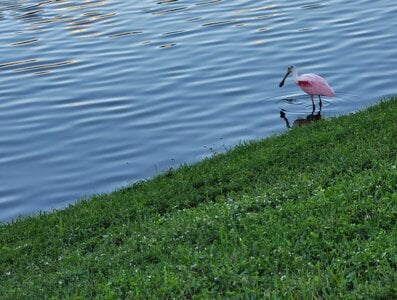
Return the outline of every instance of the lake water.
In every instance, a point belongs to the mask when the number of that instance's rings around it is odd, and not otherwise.
[[[138,1],[106,0],[102,1],[52,0],[12,0],[0,2],[0,221],[7,221],[20,215],[27,215],[62,207],[94,193],[103,193],[160,173],[166,169],[199,160],[244,141],[261,138],[287,130],[285,120],[279,117],[282,109],[291,124],[295,119],[307,116],[311,111],[310,98],[297,88],[290,77],[283,88],[277,87],[288,65],[295,64],[301,72],[315,72],[326,78],[337,94],[335,98],[325,98],[321,116],[327,117],[354,112],[375,103],[382,97],[397,93],[397,2],[393,0],[322,1],[258,0],[146,0]]]

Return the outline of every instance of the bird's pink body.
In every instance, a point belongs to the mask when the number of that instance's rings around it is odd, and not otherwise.
[[[304,74],[300,76],[297,75],[297,73],[295,77],[295,73],[294,71],[293,75],[295,83],[306,93],[312,96],[326,96],[331,97],[335,96],[335,92],[333,90],[328,84],[325,79],[318,75],[314,74]]]

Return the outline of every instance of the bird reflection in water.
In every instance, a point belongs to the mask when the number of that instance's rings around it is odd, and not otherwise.
[[[289,129],[292,127],[296,127],[301,126],[317,121],[321,119],[321,110],[319,110],[315,115],[314,110],[313,110],[311,114],[307,115],[305,118],[297,118],[297,119],[293,121],[292,126],[291,126],[289,121],[286,115],[286,111],[283,109],[281,109],[280,112],[280,118],[284,119],[285,122],[288,129]]]

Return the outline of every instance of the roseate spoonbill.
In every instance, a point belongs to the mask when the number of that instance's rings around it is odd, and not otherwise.
[[[329,85],[324,78],[318,75],[310,73],[308,74],[298,75],[298,69],[294,66],[289,66],[286,74],[281,82],[280,81],[279,87],[282,87],[288,75],[292,73],[293,78],[296,84],[306,93],[311,97],[312,104],[314,109],[315,106],[313,96],[319,96],[320,109],[322,106],[321,96],[326,96],[331,97],[335,96],[335,92]]]

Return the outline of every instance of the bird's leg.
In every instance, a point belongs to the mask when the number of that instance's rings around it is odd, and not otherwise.
[[[313,97],[313,95],[310,95],[312,103],[312,109],[313,107],[312,114],[313,114],[315,110],[315,105]]]
[[[320,94],[318,97],[319,97],[319,100],[320,112],[322,108],[322,102]]]

